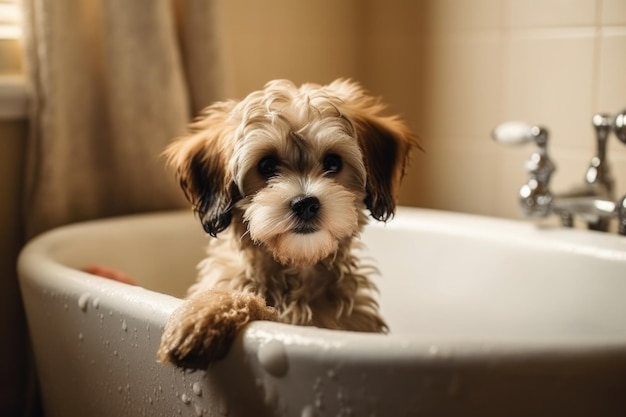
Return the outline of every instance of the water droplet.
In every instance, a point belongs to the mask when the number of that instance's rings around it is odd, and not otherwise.
[[[64,303],[64,307],[63,305],[64,310],[68,310],[69,307],[67,303]]]
[[[122,322],[122,328],[125,333],[128,329],[127,322],[126,324],[125,318]]]
[[[437,356],[439,354],[439,350],[438,346],[434,345],[431,345],[429,348],[429,354],[432,356]]]
[[[334,369],[330,369],[327,371],[327,375],[329,379],[334,380],[336,379],[337,375],[336,371]]]
[[[200,396],[202,395],[202,387],[200,383],[198,382],[194,382],[192,386],[192,389],[195,395]]]
[[[92,304],[95,309],[99,309],[100,303],[100,299],[97,297],[92,300]]]
[[[317,417],[317,415],[316,411],[314,407],[310,405],[308,405],[303,408],[301,413],[301,417]]]
[[[195,412],[196,416],[200,417],[204,415],[204,411],[199,405],[195,405]]]
[[[261,346],[257,354],[260,364],[267,372],[276,377],[284,376],[288,370],[288,360],[286,350],[284,344],[280,341],[276,340],[272,340]]]
[[[181,400],[182,400],[184,404],[189,404],[191,402],[191,398],[184,393],[181,396]]]
[[[322,409],[323,407],[323,398],[321,394],[318,394],[315,400],[315,407],[319,409]]]
[[[85,293],[81,295],[78,300],[78,305],[80,309],[84,312],[87,310],[88,304],[89,301],[91,296],[90,295],[89,293]]]
[[[78,334],[78,338],[80,342],[81,341],[82,342],[84,338],[83,334],[82,333],[82,332]]]

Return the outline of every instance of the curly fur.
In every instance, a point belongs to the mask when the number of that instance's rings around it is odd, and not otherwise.
[[[372,332],[387,332],[387,326],[380,316],[375,298],[376,288],[369,278],[375,269],[357,257],[358,235],[367,221],[366,209],[377,220],[387,221],[394,214],[399,184],[404,174],[410,150],[418,145],[415,137],[398,117],[382,116],[384,106],[351,81],[338,80],[326,86],[305,84],[299,88],[288,80],[276,80],[242,100],[221,102],[208,107],[190,127],[190,134],[175,141],[164,151],[169,164],[175,168],[182,188],[208,234],[215,237],[209,241],[207,256],[200,264],[198,281],[190,288],[187,300],[166,325],[157,359],[185,368],[198,369],[224,356],[235,334],[251,320],[267,320],[337,329]],[[297,201],[305,197],[315,199],[310,216],[304,216],[294,208]],[[263,161],[270,158],[270,168],[263,168]]]

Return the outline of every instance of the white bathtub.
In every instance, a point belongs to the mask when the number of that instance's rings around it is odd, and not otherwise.
[[[166,319],[182,301],[178,298],[195,277],[194,265],[202,257],[204,240],[200,225],[188,211],[112,219],[69,226],[45,234],[29,243],[20,257],[19,272],[46,415],[53,416],[321,416],[545,416],[565,415],[626,416],[626,238],[575,230],[541,229],[529,224],[440,212],[402,208],[390,224],[370,226],[362,236],[383,274],[379,281],[383,312],[393,330],[391,335],[358,334],[261,322],[253,323],[241,334],[227,358],[205,372],[187,373],[155,363],[155,354]],[[78,269],[94,262],[119,269],[133,276],[141,286],[135,287],[85,274]]]

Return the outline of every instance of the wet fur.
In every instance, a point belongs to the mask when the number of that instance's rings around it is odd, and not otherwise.
[[[405,170],[411,148],[418,146],[416,138],[398,117],[381,115],[385,107],[350,80],[338,80],[326,86],[307,84],[298,87],[286,80],[276,80],[240,101],[219,102],[209,107],[190,127],[190,134],[175,141],[165,152],[169,164],[175,169],[182,188],[206,231],[211,236],[206,257],[200,264],[198,281],[191,287],[186,301],[167,323],[158,353],[158,360],[191,369],[201,368],[224,356],[237,331],[252,320],[271,320],[300,325],[369,332],[387,332],[387,326],[380,316],[374,295],[376,288],[369,278],[376,268],[362,262],[357,255],[359,233],[367,222],[366,211],[377,220],[386,221],[394,214],[398,189]],[[291,204],[298,196],[315,196],[321,203],[310,226],[294,215]],[[277,173],[265,178],[259,171],[259,162],[268,155],[278,161]],[[326,172],[323,161],[330,154],[341,157],[341,171]],[[305,233],[297,232],[305,226],[312,228]]]

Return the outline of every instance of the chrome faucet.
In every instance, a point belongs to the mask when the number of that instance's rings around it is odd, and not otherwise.
[[[610,199],[614,199],[614,182],[609,170],[609,166],[606,158],[607,140],[612,128],[613,123],[613,118],[607,114],[599,113],[593,116],[592,121],[596,135],[597,153],[592,159],[589,167],[586,173],[585,178],[586,183],[590,185],[598,196],[603,196]]]
[[[525,215],[532,217],[545,217],[553,213],[559,216],[563,225],[567,227],[573,227],[575,216],[581,217],[591,230],[608,231],[611,218],[617,217],[619,233],[626,235],[626,196],[615,203],[614,184],[607,159],[607,142],[612,130],[620,141],[626,144],[626,110],[616,116],[600,113],[593,116],[592,121],[596,136],[596,153],[589,164],[583,185],[559,194],[553,194],[549,187],[550,178],[557,168],[550,158],[547,150],[549,131],[544,127],[518,122],[506,122],[496,127],[492,133],[493,139],[502,144],[519,144],[534,142],[538,147],[525,164],[530,179],[519,190],[520,205]]]

